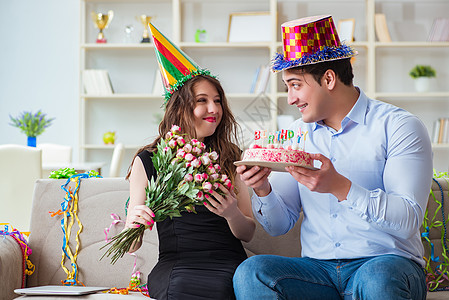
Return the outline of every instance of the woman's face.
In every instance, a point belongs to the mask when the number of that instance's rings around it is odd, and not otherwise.
[[[195,100],[195,107],[193,111],[194,115],[194,124],[198,140],[203,141],[205,137],[213,135],[222,118],[223,112],[220,95],[213,84],[206,80],[201,80],[194,85],[193,89]]]

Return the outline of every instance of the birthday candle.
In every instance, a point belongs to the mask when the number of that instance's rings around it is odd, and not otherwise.
[[[261,143],[261,132],[260,130],[256,130],[254,133],[254,145],[260,145]]]
[[[308,133],[308,132],[307,130],[304,134],[303,141],[303,151],[305,151],[305,145],[306,137]]]
[[[288,131],[286,130],[281,130],[281,136],[280,134],[281,140],[281,142],[283,142],[287,140],[288,138]]]
[[[299,145],[301,140],[302,134],[301,126],[298,131],[297,138],[297,143],[299,147]]]
[[[276,135],[270,134],[268,136],[268,144],[274,144],[275,140],[275,136]]]

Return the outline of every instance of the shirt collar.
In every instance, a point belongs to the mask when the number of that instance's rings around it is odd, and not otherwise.
[[[357,86],[356,88],[359,92],[359,97],[351,110],[342,121],[342,128],[344,128],[346,124],[350,121],[352,121],[359,124],[363,124],[364,126],[366,119],[366,114],[368,111],[368,99],[364,92],[359,88]],[[314,131],[319,127],[326,127],[326,126],[321,119],[320,121],[315,122],[313,126],[313,131]]]
[[[347,115],[345,119],[347,118],[352,121],[359,124],[363,124],[364,125],[366,121],[366,114],[368,110],[368,99],[364,92],[360,89],[357,86],[356,88],[359,92],[359,97],[351,110]]]

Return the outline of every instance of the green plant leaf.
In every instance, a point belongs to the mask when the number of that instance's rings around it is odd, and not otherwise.
[[[23,111],[19,116],[15,117],[9,116],[11,121],[10,125],[19,128],[21,132],[31,137],[35,137],[43,133],[47,127],[51,125],[54,118],[47,118],[46,115],[39,110],[38,112],[34,114],[31,112]]]

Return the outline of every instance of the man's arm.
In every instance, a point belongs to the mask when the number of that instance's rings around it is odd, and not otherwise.
[[[252,203],[253,215],[264,228],[266,232],[273,236],[281,235],[287,233],[295,224],[298,220],[301,208],[298,184],[288,173],[280,173],[276,172],[272,174],[268,182],[268,176],[271,172],[271,169],[257,167],[249,168],[242,166],[237,168],[237,171],[241,176],[243,182],[254,189],[254,193],[252,197]]]
[[[384,171],[383,178],[385,191],[379,189],[367,190],[355,184],[352,185],[348,195],[348,201],[340,202],[344,205],[354,207],[353,211],[358,213],[369,221],[374,223],[390,234],[405,239],[415,234],[421,225],[426,207],[431,185],[433,169],[431,143],[426,129],[420,120],[415,117],[408,117],[398,121],[399,125],[394,127],[394,131],[389,134],[389,146],[387,150],[387,159]]]
[[[312,191],[323,193],[331,193],[338,199],[341,204],[347,207],[364,219],[377,225],[390,234],[405,239],[416,233],[422,222],[430,189],[433,168],[432,163],[432,152],[430,140],[426,129],[420,120],[414,116],[407,116],[395,121],[388,131],[388,145],[386,151],[386,161],[383,174],[383,182],[385,191],[380,189],[369,190],[351,181],[337,172],[329,159],[320,154],[314,154],[313,158],[322,161],[321,170],[314,171],[297,167],[288,167],[289,172],[299,182]]]

